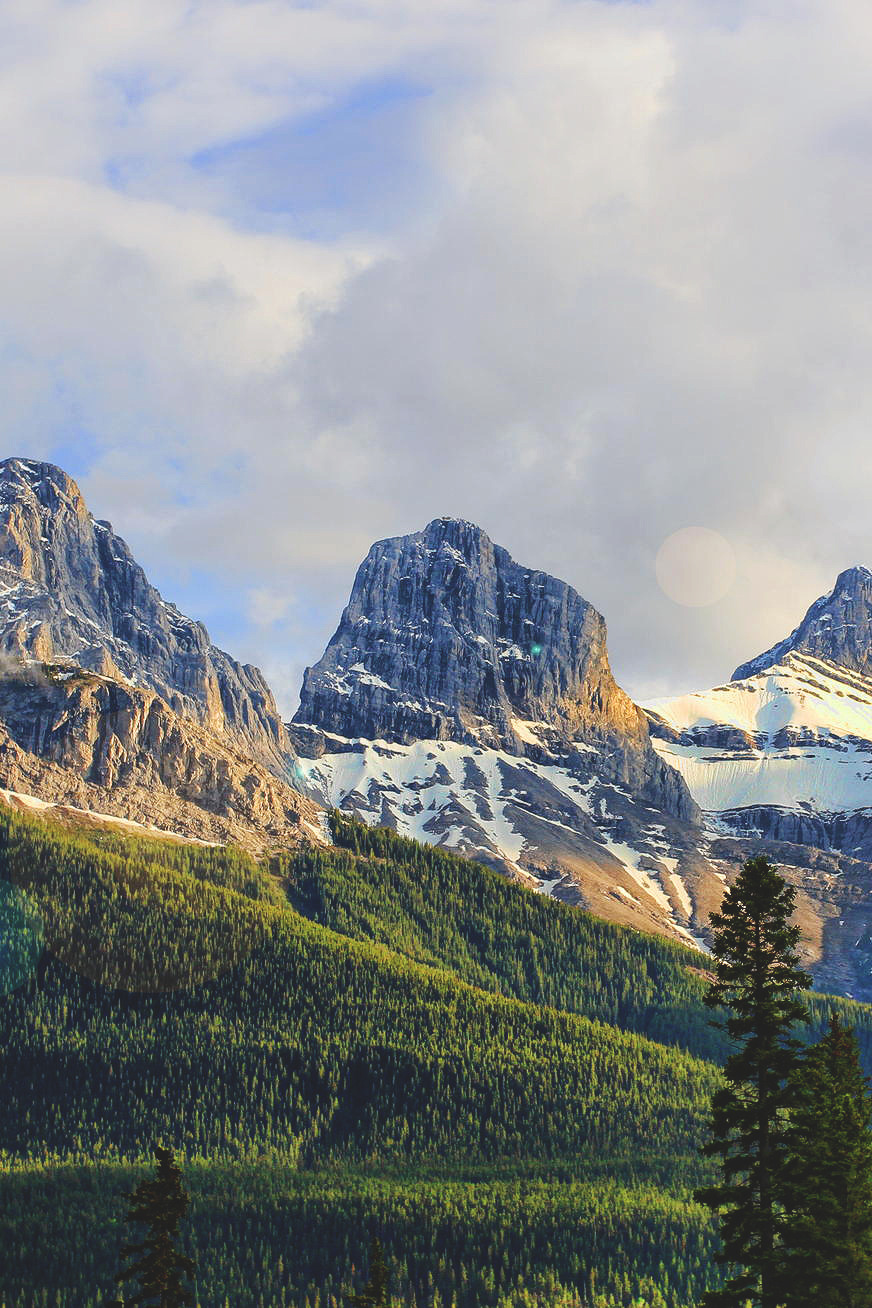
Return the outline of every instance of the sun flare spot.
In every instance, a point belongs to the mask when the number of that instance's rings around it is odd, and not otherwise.
[[[687,607],[705,607],[718,603],[730,590],[736,577],[736,559],[733,547],[720,533],[706,527],[690,526],[676,531],[666,538],[658,550],[655,562],[657,580],[664,593],[677,604]]]

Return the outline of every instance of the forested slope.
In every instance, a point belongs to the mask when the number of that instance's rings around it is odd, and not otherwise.
[[[238,852],[130,838],[106,832],[70,833],[34,819],[0,816],[0,855],[8,888],[6,921],[35,948],[18,948],[0,1008],[3,1075],[0,1303],[84,1308],[110,1287],[118,1243],[119,1193],[159,1139],[182,1153],[195,1197],[189,1238],[200,1262],[201,1307],[330,1303],[365,1254],[371,1230],[379,1231],[393,1252],[404,1301],[459,1305],[523,1304],[536,1287],[549,1283],[548,1304],[591,1294],[591,1272],[606,1302],[689,1305],[710,1272],[708,1221],[688,1198],[701,1170],[695,1154],[717,1068],[684,1049],[712,1053],[694,955],[537,898],[472,864],[338,820],[334,836],[352,848],[280,859],[263,868]]]

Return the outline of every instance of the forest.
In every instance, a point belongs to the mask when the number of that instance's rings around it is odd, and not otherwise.
[[[196,1259],[199,1308],[338,1305],[359,1280],[372,1235],[380,1237],[391,1261],[395,1303],[423,1308],[588,1305],[592,1308],[688,1308],[721,1275],[711,1262],[715,1228],[691,1194],[710,1174],[697,1153],[726,1046],[704,1006],[700,955],[535,895],[474,863],[332,814],[334,849],[301,849],[257,862],[241,851],[123,835],[109,828],[78,830],[11,813],[0,816],[4,981],[0,1012],[4,1109],[0,1123],[0,1306],[94,1308],[112,1294],[125,1194],[148,1169],[156,1142],[176,1150],[192,1196],[185,1248]],[[836,1000],[869,1057],[872,1010]],[[813,996],[810,1039],[825,1021],[833,1001]]]

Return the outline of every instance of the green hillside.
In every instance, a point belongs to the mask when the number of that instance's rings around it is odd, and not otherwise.
[[[705,986],[699,953],[653,936],[610,924],[513,884],[494,871],[431,846],[421,845],[384,828],[370,828],[335,811],[331,816],[333,838],[341,850],[309,850],[277,865],[287,878],[289,898],[299,912],[350,937],[377,941],[414,960],[445,968],[469,983],[529,1002],[589,1016],[717,1060],[725,1048],[701,1002]]]
[[[90,1308],[109,1287],[117,1256],[120,1196],[159,1140],[181,1152],[194,1196],[189,1238],[199,1260],[201,1308],[330,1304],[363,1258],[374,1230],[393,1253],[403,1303],[473,1306],[542,1303],[652,1304],[688,1308],[711,1274],[709,1220],[688,1198],[702,1174],[695,1153],[717,1071],[694,1053],[717,1053],[700,1002],[702,979],[686,968],[699,957],[534,896],[471,863],[339,820],[334,833],[347,849],[282,857],[263,869],[242,853],[90,831],[76,834],[32,819],[0,815],[1,869],[17,900],[7,918],[10,964],[0,1009],[4,1110],[0,1117],[0,1305]],[[44,939],[48,948],[25,980],[21,961],[36,957]]]

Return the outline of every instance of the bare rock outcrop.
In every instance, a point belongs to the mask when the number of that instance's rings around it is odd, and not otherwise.
[[[320,839],[322,815],[318,807],[240,749],[231,735],[218,736],[176,713],[150,688],[133,686],[64,665],[30,666],[6,670],[0,682],[0,787],[141,822],[198,839],[234,843],[256,852]]]
[[[738,667],[733,674],[734,681],[750,677],[781,662],[791,652],[805,654],[872,677],[872,571],[862,566],[855,566],[839,573],[832,591],[813,602],[800,623],[789,636],[762,654]]]
[[[0,652],[46,662],[67,661],[121,682],[152,689],[178,717],[195,722],[214,734],[231,736],[279,775],[285,774],[292,750],[270,689],[257,668],[240,664],[211,644],[206,628],[163,599],[109,523],[93,519],[75,482],[55,465],[14,458],[0,462]]]
[[[520,566],[476,525],[450,518],[436,519],[420,532],[375,543],[358,571],[347,608],[319,663],[305,672],[300,708],[293,722],[342,736],[409,744],[417,740],[451,740],[533,758],[572,758],[574,769],[619,783],[670,813],[692,821],[697,811],[682,781],[652,750],[646,717],[615,682],[608,661],[605,620],[569,585],[543,572]]]

